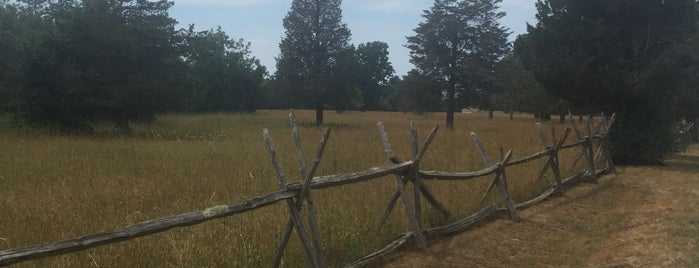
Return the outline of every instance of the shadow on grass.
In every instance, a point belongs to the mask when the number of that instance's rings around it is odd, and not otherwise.
[[[674,155],[669,157],[665,160],[663,169],[668,169],[676,171],[695,172],[699,171],[699,156],[683,155]]]
[[[571,195],[566,192],[564,195],[555,194],[546,199],[548,200],[558,198],[562,200],[552,205],[551,208],[558,208],[572,205],[573,204],[583,204],[599,197],[600,194],[605,192],[612,191],[620,187],[629,187],[618,183],[613,177],[612,179],[602,180],[595,182],[584,179],[577,180],[565,185],[565,190],[581,187],[581,185],[593,185],[594,189],[587,190],[580,194]],[[549,213],[547,210],[540,210],[529,215],[534,216],[542,214]],[[614,175],[606,175],[610,177]]]

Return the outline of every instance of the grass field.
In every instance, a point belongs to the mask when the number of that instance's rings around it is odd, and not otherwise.
[[[135,126],[133,137],[119,137],[106,128],[88,137],[56,134],[41,130],[32,131],[9,129],[0,129],[0,250],[65,239],[108,230],[146,220],[243,200],[279,189],[261,134],[263,128],[270,128],[286,174],[295,180],[299,178],[295,151],[286,111],[259,111],[253,114],[169,115],[159,117],[154,124]],[[268,267],[288,219],[285,204],[278,204],[248,213],[99,248],[20,264],[16,267]],[[384,246],[398,234],[410,229],[402,209],[398,205],[384,229],[378,230],[378,221],[395,187],[391,177],[378,180],[313,192],[317,208],[324,254],[330,266],[340,266]],[[409,125],[413,121],[420,131],[421,142],[433,126],[443,123],[443,114],[413,114],[378,112],[347,112],[340,114],[327,112],[325,120],[333,131],[317,175],[360,171],[387,163],[375,125],[376,121],[385,121],[396,154],[406,160],[410,152]],[[477,132],[493,159],[500,159],[499,147],[514,150],[514,159],[543,150],[532,115],[518,115],[511,121],[502,112],[490,121],[485,113],[457,114],[454,132],[441,129],[421,165],[422,170],[469,171],[482,169],[484,165],[471,141],[470,132]],[[447,220],[431,208],[425,207],[425,226],[436,226],[457,220],[483,207],[479,201],[489,177],[464,182],[426,182],[434,194],[454,215]],[[519,202],[534,197],[551,179],[535,182],[542,161],[509,168],[507,173],[513,198]],[[323,129],[313,125],[313,111],[297,111],[306,157],[312,156]],[[307,266],[295,235],[282,263],[290,268]],[[564,175],[582,169],[583,163],[571,169],[570,164],[576,150],[565,150],[561,157]],[[486,203],[498,201],[495,191]],[[565,125],[554,124],[561,134]]]

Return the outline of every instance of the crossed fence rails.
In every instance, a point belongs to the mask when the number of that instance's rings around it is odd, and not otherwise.
[[[386,129],[381,122],[377,123],[383,147],[390,164],[371,168],[360,172],[319,176],[314,176],[331,133],[329,128],[324,131],[310,166],[305,163],[299,131],[293,110],[290,114],[290,121],[302,177],[300,181],[286,182],[286,176],[281,167],[271,135],[267,129],[263,130],[263,136],[272,164],[275,169],[280,190],[236,203],[211,207],[206,209],[142,222],[111,231],[83,236],[78,238],[15,249],[0,251],[0,266],[78,251],[137,238],[166,231],[173,228],[189,226],[216,219],[243,213],[284,201],[287,205],[289,219],[271,266],[278,267],[292,233],[295,229],[310,267],[325,267],[326,263],[323,255],[316,214],[311,190],[327,188],[373,180],[391,175],[397,186],[382,217],[380,225],[384,224],[398,202],[402,201],[411,230],[385,247],[350,264],[346,267],[361,267],[414,239],[418,249],[427,249],[426,239],[447,235],[460,231],[500,210],[506,211],[512,220],[520,221],[517,210],[540,202],[555,193],[564,193],[564,185],[576,180],[587,179],[594,181],[602,174],[615,170],[609,154],[609,133],[616,116],[605,116],[596,124],[590,115],[585,126],[586,136],[569,113],[571,128],[566,128],[562,136],[557,139],[555,128],[551,128],[550,144],[541,123],[535,124],[545,150],[517,159],[512,159],[512,150],[502,154],[498,162],[493,161],[475,133],[470,133],[485,166],[483,170],[467,172],[420,171],[420,162],[436,135],[439,127],[434,127],[423,143],[419,146],[416,127],[411,123],[412,160],[401,161],[393,152]],[[467,180],[492,175],[481,201],[496,187],[504,207],[492,204],[465,218],[442,227],[422,228],[422,199],[444,215],[450,215],[449,210],[437,200],[424,182],[428,180]],[[516,204],[510,197],[506,172],[507,167],[529,162],[547,157],[539,173],[540,181],[550,170],[555,180],[540,195],[528,201]],[[572,167],[582,160],[586,161],[586,169],[566,178],[562,177],[558,157],[560,149],[579,148]],[[578,139],[570,144],[565,144],[572,131]],[[308,214],[305,222],[300,216],[305,204]],[[412,195],[405,189],[408,182],[414,185]],[[595,163],[601,160],[606,164],[598,169]]]

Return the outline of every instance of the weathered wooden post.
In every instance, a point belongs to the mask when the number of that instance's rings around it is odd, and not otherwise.
[[[301,220],[298,209],[292,200],[287,199],[287,206],[298,235],[307,258],[311,267],[320,267],[315,251],[310,244],[305,228]],[[263,135],[268,152],[269,152],[273,167],[277,174],[279,187],[280,185],[281,190],[287,190],[285,175],[281,166],[268,129],[263,129]],[[280,248],[275,256],[283,254],[283,247]],[[283,240],[288,240],[288,238],[283,238]],[[285,241],[281,244],[285,246]],[[289,231],[284,233],[286,234],[291,232]],[[279,264],[273,263],[274,266]]]
[[[552,124],[552,139],[554,143],[552,147],[548,147],[543,129],[540,122],[536,124],[540,136],[544,145],[544,148],[548,151],[550,156],[542,168],[539,174],[537,181],[543,179],[546,172],[550,167],[552,171],[555,179],[556,187],[556,191],[563,195],[563,191],[564,193],[563,185],[560,173],[560,166],[558,160],[558,152],[560,148],[565,142],[571,131],[570,128],[565,128],[564,135],[560,140],[556,141],[555,127]]]
[[[576,124],[571,113],[570,116],[570,122],[576,134],[577,140],[583,142],[583,146],[581,147],[572,164],[570,168],[574,168],[582,157],[586,158],[588,162],[588,170],[592,166],[591,174],[595,178],[594,163],[594,158],[595,156],[592,147],[592,140],[595,136],[604,122],[600,121],[593,129],[590,121],[592,121],[590,115],[587,126],[588,133],[588,137],[583,137],[582,133]],[[592,162],[591,163],[590,158],[593,158]],[[589,164],[592,163],[592,165]]]
[[[560,148],[565,142],[571,131],[569,128],[565,128],[563,136],[555,146],[551,150],[552,171],[553,171],[556,183],[556,189],[560,194],[564,194],[564,190],[561,176],[559,160],[558,156],[558,152]]]
[[[572,114],[572,113],[569,112],[570,123],[576,135],[577,142],[583,139],[580,129],[576,126],[575,120]],[[580,150],[576,156],[571,166],[571,168],[575,168],[577,164],[579,159],[582,155],[586,154],[586,150],[582,147],[581,146]]]
[[[590,175],[592,179],[592,181],[596,182],[598,177],[596,173],[594,156],[593,139],[595,135],[593,131],[592,122],[593,118],[590,114],[587,121],[587,127],[588,135],[586,139],[585,148],[587,151],[587,157],[589,168]]]
[[[397,185],[397,189],[381,219],[380,226],[383,226],[395,205],[395,203],[399,197],[403,199],[403,202],[419,249],[426,249],[426,244],[424,234],[421,228],[421,220],[417,215],[417,210],[410,206],[410,200],[405,189],[405,185],[408,181],[412,181],[414,185],[415,208],[420,207],[419,200],[421,192],[429,202],[436,208],[445,215],[449,215],[449,213],[443,205],[438,202],[420,179],[419,164],[426,151],[436,135],[439,128],[438,126],[434,127],[419,150],[417,142],[417,131],[413,124],[411,124],[411,137],[413,153],[413,159],[411,167],[406,176],[403,177],[396,175],[395,180]],[[397,156],[393,153],[386,129],[382,122],[377,122],[377,126],[379,130],[384,150],[391,163],[399,163],[400,161]]]
[[[317,150],[312,164],[310,170],[307,170],[299,132],[294,112],[292,109],[289,115],[292,130],[292,134],[296,147],[300,173],[303,179],[301,191],[298,196],[296,204],[297,210],[301,210],[304,201],[307,201],[307,206],[309,210],[308,217],[308,222],[311,229],[311,234],[316,255],[318,258],[318,264],[322,267],[326,266],[322,251],[322,245],[320,240],[315,207],[310,191],[310,186],[312,178],[320,162],[326,144],[329,138],[331,129],[326,128],[323,134]],[[273,267],[279,267],[282,256],[291,232],[293,228],[293,221],[291,218],[282,237],[282,242],[275,255],[273,262]]]
[[[411,171],[411,176],[413,180],[413,193],[415,213],[416,218],[418,222],[418,226],[422,229],[422,211],[420,199],[420,171],[420,159],[418,159],[418,131],[413,122],[411,122],[410,126],[411,132],[411,145],[413,161],[413,165]]]
[[[413,186],[418,188],[420,192],[430,204],[433,207],[445,216],[449,216],[450,214],[446,207],[439,202],[429,190],[429,189],[420,179],[411,181],[418,184]],[[384,140],[384,133],[387,133],[385,127],[382,122],[377,122],[377,127],[379,130],[382,140],[384,151],[388,158],[390,163],[397,164],[401,162],[399,158],[392,151],[387,135]],[[400,196],[400,192],[396,190],[390,200],[386,210],[382,216],[379,225],[380,229],[387,220]],[[418,152],[413,157],[413,161],[417,160],[419,162],[426,151],[427,148],[436,134],[439,128],[435,126],[423,144],[423,147],[419,150],[413,150]],[[402,177],[403,183],[410,181],[406,176]],[[420,176],[419,165],[418,168],[410,172],[418,172],[417,176]],[[418,144],[415,141],[414,144]],[[415,140],[417,140],[416,136]]]
[[[427,246],[424,235],[416,218],[414,209],[411,205],[410,198],[405,188],[405,182],[399,175],[394,175],[394,178],[396,185],[397,190],[403,202],[404,208],[411,226],[411,228],[415,237],[418,249],[425,250]],[[388,135],[382,123],[377,124],[378,128],[379,126],[382,141],[384,146],[384,150],[387,155],[389,159],[396,158],[392,150],[389,142]]]
[[[611,128],[616,119],[616,114],[612,114],[611,119],[610,117],[608,121],[606,124],[606,128],[601,140],[602,150],[604,153],[606,160],[606,169],[610,169],[616,174],[618,173],[617,172],[614,164],[611,157],[610,148],[609,135],[611,131]]]
[[[506,177],[505,173],[506,167],[511,157],[512,150],[509,150],[500,163],[496,164],[492,163],[487,154],[484,147],[474,132],[471,132],[472,138],[484,162],[486,168],[496,166],[498,166],[498,169],[488,186],[482,198],[482,203],[496,184],[501,197],[508,211],[509,216],[512,220],[519,221],[521,220],[517,212],[508,190],[506,182]]]

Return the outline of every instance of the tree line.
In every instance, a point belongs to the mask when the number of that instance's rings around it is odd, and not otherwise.
[[[197,31],[193,25],[184,29],[176,29],[177,21],[167,13],[174,3],[166,1],[114,0],[0,0],[0,112],[13,115],[25,122],[55,125],[67,130],[89,130],[94,123],[111,122],[122,132],[129,132],[131,122],[152,120],[156,114],[171,112],[210,112],[214,111],[247,112],[262,108],[306,108],[319,110],[317,121],[322,124],[322,110],[384,110],[414,112],[453,111],[465,105],[485,107],[483,97],[492,90],[495,78],[489,70],[508,47],[505,30],[496,23],[503,13],[493,13],[494,5],[485,6],[475,13],[464,14],[471,6],[451,7],[451,15],[472,19],[484,10],[491,13],[488,23],[494,23],[496,41],[471,44],[475,48],[495,45],[495,54],[485,51],[464,53],[454,49],[459,64],[447,71],[441,66],[428,67],[426,57],[444,57],[438,54],[420,56],[415,52],[414,61],[420,67],[401,77],[397,77],[389,58],[389,44],[380,41],[368,42],[356,46],[349,43],[352,33],[342,21],[341,1],[294,1],[283,23],[286,30],[277,64],[277,71],[271,75],[251,54],[250,44],[241,39],[232,38],[220,28]],[[420,26],[408,41],[414,51],[421,47],[417,42],[441,42],[434,37],[444,30],[437,21]],[[457,26],[449,30],[463,44],[476,40],[485,29],[470,28],[467,36]],[[468,68],[479,69],[468,81],[459,74],[448,81],[436,77],[428,68],[446,73],[463,74]],[[440,88],[449,84],[455,98],[444,98]],[[471,64],[469,60],[481,57],[488,65]],[[479,90],[469,90],[478,82]],[[490,1],[475,1],[482,5]]]
[[[249,45],[240,40],[231,39],[221,29],[195,32],[193,26],[188,29],[175,30],[176,21],[167,14],[173,3],[165,1],[119,0],[50,1],[42,0],[21,0],[0,2],[0,109],[31,122],[54,124],[66,129],[87,129],[95,122],[113,122],[122,132],[129,132],[129,122],[154,119],[155,114],[172,111],[241,111],[254,110],[259,89],[267,70],[250,55]]]
[[[9,114],[26,122],[57,125],[65,129],[89,129],[96,122],[111,122],[122,132],[129,132],[129,122],[152,120],[156,114],[171,112],[247,112],[262,108],[302,108],[316,110],[316,123],[322,124],[324,110],[384,110],[414,112],[446,111],[446,128],[454,128],[454,112],[466,107],[513,112],[529,112],[547,120],[551,115],[607,113],[617,113],[619,119],[612,133],[613,158],[620,163],[652,163],[661,161],[666,154],[679,150],[673,123],[683,119],[692,121],[699,116],[699,79],[697,70],[698,8],[695,0],[537,0],[536,22],[512,43],[508,42],[509,30],[498,22],[506,14],[499,9],[500,0],[436,0],[422,15],[423,19],[406,39],[414,69],[401,77],[397,76],[389,60],[388,43],[377,41],[356,45],[350,44],[351,32],[342,19],[341,0],[293,0],[289,11],[282,21],[285,30],[276,64],[276,71],[271,74],[251,55],[250,44],[241,39],[234,39],[219,28],[198,32],[193,25],[186,29],[176,29],[177,22],[167,13],[174,3],[163,0],[0,0],[0,113]]]

